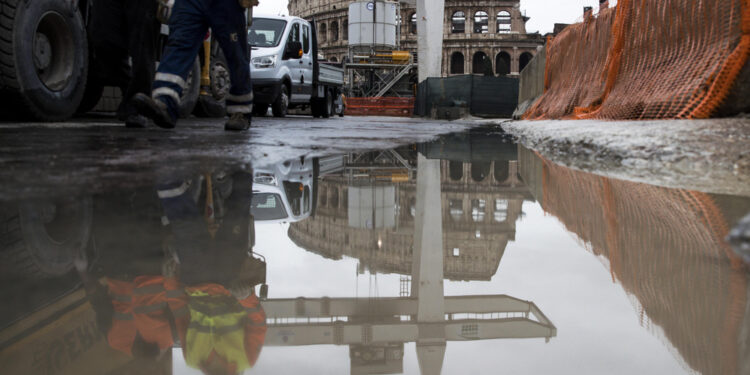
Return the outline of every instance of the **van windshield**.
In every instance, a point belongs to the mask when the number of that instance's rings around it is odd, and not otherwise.
[[[251,212],[255,219],[260,221],[265,220],[277,220],[286,218],[287,214],[279,194],[265,193],[254,193],[252,199]]]
[[[254,47],[273,47],[278,46],[282,37],[287,22],[283,20],[260,18],[253,18],[253,22],[248,34],[248,43]]]

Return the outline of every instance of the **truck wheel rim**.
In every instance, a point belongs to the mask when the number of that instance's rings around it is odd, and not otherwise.
[[[32,55],[36,72],[39,79],[49,90],[60,91],[64,89],[72,76],[75,63],[74,44],[72,33],[65,17],[57,12],[51,11],[45,13],[40,19],[33,37]]]
[[[217,62],[211,66],[211,82],[212,92],[215,99],[219,100],[223,99],[228,91],[229,91],[230,81],[228,69],[223,63],[219,63]]]

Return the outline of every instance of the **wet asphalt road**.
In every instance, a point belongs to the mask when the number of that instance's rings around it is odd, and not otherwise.
[[[45,124],[17,123],[0,123],[0,182],[0,200],[27,198],[58,194],[107,191],[152,184],[156,181],[250,164],[257,167],[304,156],[311,157],[345,153],[356,150],[386,149],[411,143],[428,141],[441,134],[464,131],[477,123],[456,121],[452,122],[403,118],[354,117],[322,119],[301,116],[284,118],[256,118],[250,131],[241,133],[225,132],[221,119],[196,119],[182,120],[174,130],[150,129],[128,129],[110,117],[89,117],[63,123]]]

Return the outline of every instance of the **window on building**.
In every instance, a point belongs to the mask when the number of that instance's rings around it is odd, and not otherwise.
[[[529,63],[533,58],[534,57],[531,53],[527,52],[523,52],[525,53],[522,53],[519,59],[519,72],[523,70]]]
[[[502,199],[495,199],[495,206],[493,212],[493,218],[495,222],[501,223],[507,220],[509,203],[508,200]]]
[[[331,41],[333,42],[338,41],[339,35],[339,30],[338,23],[334,21],[330,24],[331,36]]]
[[[496,74],[500,76],[507,75],[511,73],[511,57],[507,52],[501,51],[496,57]]]
[[[482,51],[478,51],[473,55],[472,62],[472,74],[484,74],[485,72],[488,61],[491,69],[491,62],[489,62],[486,54]]]
[[[450,72],[452,74],[465,74],[464,63],[464,55],[459,52],[455,52],[451,55]]]
[[[497,15],[497,33],[511,33],[511,14],[506,11],[500,11]]]
[[[472,209],[471,214],[472,212],[472,220],[475,222],[483,222],[485,218],[486,200],[476,199],[471,202]]]
[[[484,11],[477,11],[474,16],[474,26],[473,33],[488,33],[488,13]]]
[[[416,13],[412,13],[410,17],[410,33],[413,34],[417,34],[417,17]]]
[[[452,220],[456,222],[460,222],[462,218],[464,213],[463,208],[463,201],[459,199],[453,199],[449,201],[449,213]]]
[[[472,179],[476,182],[480,182],[484,180],[488,176],[491,169],[491,162],[473,162],[471,165],[471,173]],[[491,73],[491,67],[490,70]]]
[[[325,23],[321,23],[319,30],[319,38],[318,38],[320,42],[326,42],[327,40],[327,26]]]
[[[466,17],[465,13],[462,11],[458,11],[453,13],[451,20],[451,33],[465,33],[465,29]]]
[[[456,181],[461,180],[463,177],[463,163],[459,161],[450,161],[449,164],[449,175],[451,180]]]
[[[348,40],[348,19],[344,19],[342,22],[342,28],[343,40]]]
[[[494,177],[496,182],[501,183],[505,182],[509,176],[509,161],[494,161]]]

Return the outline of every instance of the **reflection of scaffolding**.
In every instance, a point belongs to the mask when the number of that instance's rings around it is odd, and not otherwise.
[[[402,155],[403,149],[363,153],[349,154],[344,169],[345,175],[350,182],[361,179],[378,180],[388,180],[392,182],[405,182],[414,177],[416,169],[412,162],[409,161],[409,156]]]
[[[410,295],[411,283],[411,277],[407,275],[401,275],[400,280],[400,285],[399,296],[402,297],[409,297]]]
[[[348,73],[349,91],[351,97],[413,97],[413,80],[417,66],[412,55],[408,53],[399,54],[400,50],[395,52],[358,54],[352,52],[349,61],[345,66]]]
[[[544,338],[548,340],[556,335],[556,328],[534,303],[517,299],[506,295],[472,296],[444,297],[444,321],[425,323],[417,319],[419,298],[394,297],[390,298],[363,298],[277,299],[264,301],[263,306],[267,316],[268,327],[265,346],[340,345],[349,345],[352,364],[352,373],[356,373],[366,366],[368,373],[373,373],[373,363],[392,369],[402,367],[403,343],[420,341],[427,336],[441,336],[447,341],[459,341],[524,338]]]

